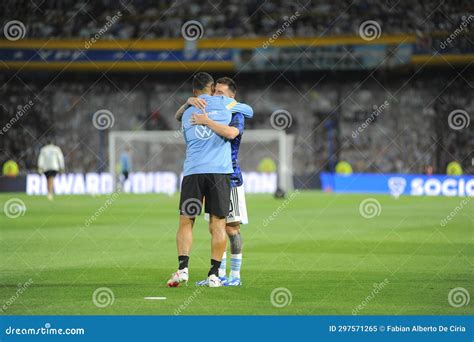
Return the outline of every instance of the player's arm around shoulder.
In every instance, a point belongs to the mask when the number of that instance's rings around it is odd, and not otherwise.
[[[226,109],[230,110],[233,113],[240,113],[246,118],[252,118],[254,114],[252,107],[244,103],[237,102],[235,99],[231,98],[224,97],[224,98]]]
[[[239,129],[235,127],[219,123],[209,118],[208,113],[202,114],[193,114],[191,118],[191,123],[195,125],[203,125],[208,127],[212,130],[218,135],[229,140],[232,140],[240,134]]]
[[[189,97],[186,102],[186,103],[181,106],[175,114],[175,117],[177,121],[181,121],[184,113],[189,107],[193,106],[202,111],[205,111],[206,105],[207,107],[207,102],[203,99],[196,97]]]
[[[244,103],[237,102],[233,107],[231,110],[234,113],[240,113],[246,118],[252,118],[254,114],[253,109],[252,107]]]

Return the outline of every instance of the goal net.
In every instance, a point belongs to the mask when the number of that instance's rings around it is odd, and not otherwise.
[[[166,193],[171,194],[179,190],[185,153],[185,144],[181,131],[110,131],[108,138],[109,169],[114,179],[114,184],[121,184],[124,192],[143,193]],[[294,136],[288,135],[283,131],[270,130],[246,130],[243,136],[239,153],[239,161],[243,174],[245,191],[249,193],[273,193],[278,187],[285,191],[293,191],[293,181],[292,160]],[[131,166],[128,180],[124,182],[121,173],[121,159],[128,159],[123,156],[128,156]]]

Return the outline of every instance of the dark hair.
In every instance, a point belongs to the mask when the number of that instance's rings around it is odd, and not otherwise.
[[[210,83],[214,84],[214,80],[213,77],[209,74],[205,72],[200,72],[196,74],[195,74],[193,78],[192,87],[193,85],[193,90],[202,90],[206,88]]]
[[[236,93],[237,88],[236,84],[232,78],[228,77],[222,77],[217,80],[216,83],[221,84],[227,85],[230,91],[234,94]]]

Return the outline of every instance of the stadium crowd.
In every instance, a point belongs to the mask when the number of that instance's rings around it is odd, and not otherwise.
[[[148,39],[181,37],[181,27],[186,21],[198,18],[204,29],[203,38],[224,37],[242,37],[271,36],[292,16],[297,13],[298,18],[280,35],[287,37],[352,34],[358,34],[360,24],[367,20],[376,20],[380,25],[384,34],[452,32],[470,15],[474,14],[474,9],[470,1],[454,0],[439,1],[431,0],[426,1],[390,0],[383,1],[373,0],[337,1],[323,0],[315,4],[308,0],[291,1],[287,0],[266,1],[256,0],[243,1],[238,0],[218,1],[180,0],[173,1],[156,0],[102,0],[98,1],[68,0],[37,1],[33,0],[2,1],[2,21],[25,18],[28,38],[79,38],[88,39],[101,30],[108,19],[115,16],[120,12],[120,19],[106,31],[101,39]]]

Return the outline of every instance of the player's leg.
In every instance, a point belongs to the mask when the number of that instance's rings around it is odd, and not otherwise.
[[[48,194],[52,196],[51,197],[53,196],[54,188],[53,189],[54,185],[54,178],[53,176],[49,176],[47,179],[47,182]]]
[[[200,175],[190,175],[183,178],[181,189],[180,204],[179,209],[180,211],[179,226],[176,237],[178,256],[178,269],[167,282],[168,287],[177,287],[180,283],[188,281],[189,277],[188,268],[189,256],[192,245],[193,234],[192,231],[195,219],[195,217],[201,213],[202,205],[202,181]]]
[[[213,215],[206,213],[205,216],[207,221],[209,221],[209,231],[211,235],[211,242],[213,251],[218,251],[224,247],[224,252],[219,265],[217,274],[220,281],[223,282],[227,279],[225,278],[226,272],[225,270],[226,246],[225,219],[220,218]],[[212,269],[218,264],[214,261],[218,259],[219,255],[212,252],[211,261],[211,270],[209,273],[215,274],[215,270]],[[208,274],[208,278],[200,281],[196,282],[196,286],[209,286],[209,279],[210,274]],[[221,276],[222,272],[223,268],[223,276]],[[223,224],[224,229],[221,228]],[[224,246],[220,245],[224,243]]]
[[[225,228],[225,217],[219,217],[214,215],[210,215],[210,220],[209,227],[211,235],[211,267],[208,274],[208,278],[212,275],[218,277],[219,268],[221,264],[222,257],[226,249],[227,238]]]
[[[229,278],[224,282],[224,285],[229,286],[237,286],[241,285],[240,274],[241,267],[242,263],[242,238],[240,230],[240,222],[235,222],[226,224],[226,232],[229,238],[230,244],[230,270]]]
[[[222,283],[226,280],[226,253],[225,251],[222,257],[220,266],[218,272],[218,276]],[[208,280],[206,277],[206,279],[196,282],[196,286],[208,286]],[[204,217],[205,221],[210,222],[210,217],[209,213],[205,213]],[[211,233],[211,230],[208,231]]]
[[[122,171],[122,176],[120,180],[121,186],[124,187],[126,181],[127,181],[129,174],[129,172],[127,171]]]
[[[242,245],[243,247],[241,232],[240,230],[241,224],[247,224],[248,222],[247,212],[244,189],[242,185],[238,187],[232,188],[231,195],[231,210],[227,219],[226,232],[229,238],[230,244],[230,266],[231,270],[229,276],[224,283],[225,286],[241,286],[241,281],[240,272],[242,264]]]
[[[45,172],[45,175],[47,179],[47,189],[48,193],[47,196],[49,200],[53,200],[54,190],[54,178],[56,174],[56,171],[50,170],[49,170]]]
[[[188,217],[183,215],[180,215],[179,227],[177,233],[176,238],[178,255],[179,269],[183,269],[188,267],[189,254],[191,250],[193,238],[193,233],[192,231],[195,220],[195,218]]]
[[[231,187],[230,198],[230,205],[229,212],[226,219],[226,233],[228,229],[227,227],[228,223],[239,222],[240,218],[236,216],[238,211],[237,194],[236,195],[237,190],[236,187]],[[219,271],[219,277],[224,284],[227,279],[227,272],[226,268],[227,264],[227,251],[225,251],[222,257],[221,264]]]
[[[211,267],[208,274],[208,285],[211,287],[217,287],[222,286],[222,283],[218,276],[218,271],[221,264],[222,257],[226,249],[227,238],[225,228],[226,223],[225,219],[229,211],[230,201],[230,179],[229,175],[223,174],[209,174],[205,177],[207,182],[205,195],[206,201],[206,211],[210,216],[209,229],[212,236],[211,241]]]
[[[171,277],[167,282],[167,287],[177,287],[183,282],[187,283],[189,276],[188,266],[189,258],[189,254],[191,249],[192,243],[192,230],[194,223],[194,219],[181,215],[180,216],[179,227],[177,232],[176,239],[178,255],[178,269]]]

